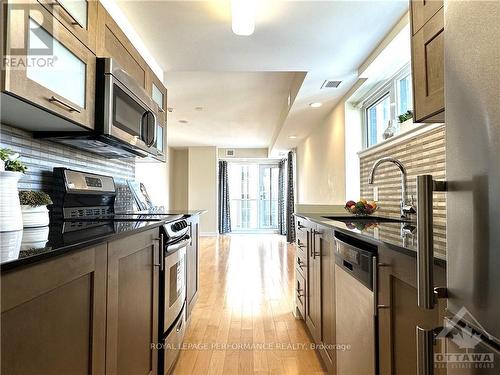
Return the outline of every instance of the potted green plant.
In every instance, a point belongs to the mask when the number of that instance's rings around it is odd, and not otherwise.
[[[21,208],[24,228],[29,228],[47,226],[49,223],[49,212],[47,206],[52,204],[52,201],[49,195],[41,191],[19,191],[19,197]]]
[[[410,110],[406,111],[408,112],[402,114],[398,116],[398,118],[400,125],[400,132],[402,133],[408,130],[412,127],[413,127],[413,112]]]
[[[0,151],[0,232],[21,230],[23,228],[21,210],[18,194],[18,182],[22,175],[26,171],[27,167],[19,160],[20,155],[8,149],[2,148]]]

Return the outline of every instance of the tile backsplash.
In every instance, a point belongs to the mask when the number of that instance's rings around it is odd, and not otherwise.
[[[6,125],[0,123],[0,147],[11,149],[21,155],[21,160],[29,168],[19,183],[19,190],[42,190],[50,193],[53,184],[52,171],[54,167],[63,167],[95,173],[113,176],[120,192],[123,191],[126,180],[135,178],[135,159],[108,159],[98,155],[48,141],[33,138],[32,133]]]
[[[372,152],[368,150],[360,154],[360,185],[361,196],[368,199],[373,199],[373,187],[378,186],[378,201],[380,206],[379,213],[384,215],[399,216],[399,208],[401,196],[400,183],[401,179],[399,169],[394,165],[389,163],[380,165],[376,172],[374,185],[368,185],[368,176],[374,162],[378,159],[385,156],[392,156],[403,162],[407,170],[407,185],[408,197],[414,196],[416,202],[416,175],[431,174],[436,180],[444,180],[446,176],[445,163],[445,126],[441,125],[423,133],[418,134],[402,142],[394,142],[393,146],[376,148]],[[446,193],[434,193],[434,222],[435,248],[436,252],[444,254],[446,246]]]

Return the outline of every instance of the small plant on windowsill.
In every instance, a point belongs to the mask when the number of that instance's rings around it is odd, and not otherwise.
[[[413,118],[413,112],[410,110],[407,111],[407,112],[398,116],[399,122],[402,123],[403,123],[408,120]]]
[[[23,219],[23,227],[36,227],[47,226],[49,223],[49,218],[47,206],[52,204],[52,201],[49,195],[40,191],[20,191],[19,196]]]
[[[7,231],[15,231],[23,228],[21,210],[18,194],[18,182],[22,175],[28,169],[19,159],[20,155],[9,149],[0,148],[0,203],[0,232]]]
[[[400,125],[400,133],[403,133],[410,129],[413,125],[413,112],[410,110],[406,111],[408,112],[402,114],[398,116],[398,118]]]

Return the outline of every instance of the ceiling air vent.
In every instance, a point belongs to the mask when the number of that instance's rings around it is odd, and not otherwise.
[[[233,149],[227,149],[226,152],[226,157],[234,157],[235,155],[235,150]]]
[[[340,85],[342,81],[329,80],[325,80],[321,87],[321,89],[328,88],[336,88]]]

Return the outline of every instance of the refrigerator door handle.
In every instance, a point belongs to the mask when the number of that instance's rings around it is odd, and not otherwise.
[[[446,182],[442,181],[434,181],[432,175],[421,175],[416,177],[417,197],[417,260],[417,284],[418,306],[427,309],[433,309],[436,302],[436,295],[434,289],[433,271],[434,261],[433,226],[433,191],[446,191]]]

